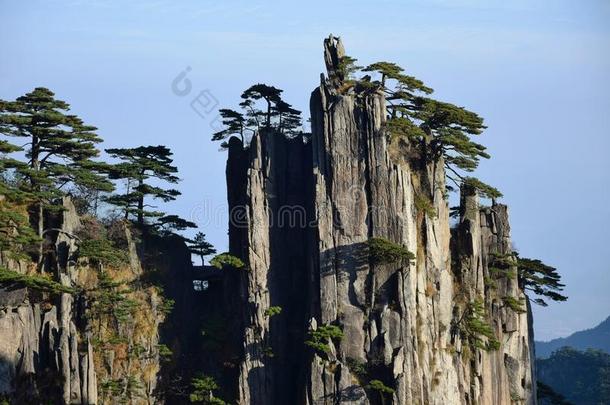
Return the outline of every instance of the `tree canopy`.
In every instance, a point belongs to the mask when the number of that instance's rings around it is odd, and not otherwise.
[[[126,180],[126,186],[123,193],[114,195],[107,198],[107,202],[117,206],[122,210],[125,219],[129,219],[130,215],[135,215],[137,224],[143,225],[145,218],[163,217],[163,212],[149,210],[154,207],[145,203],[145,199],[148,197],[166,202],[175,200],[181,193],[175,189],[166,189],[153,185],[150,180],[154,179],[172,184],[178,183],[179,179],[176,175],[178,169],[173,165],[172,152],[166,146],[160,145],[156,146],[141,146],[134,148],[121,148],[105,149],[110,156],[121,160],[121,162],[113,166],[110,172],[110,178],[118,180]]]
[[[35,230],[40,240],[38,252],[39,260],[42,260],[43,215],[43,210],[55,208],[51,201],[61,196],[67,185],[71,184],[97,190],[112,191],[113,185],[105,176],[108,165],[94,160],[100,154],[96,145],[102,141],[95,132],[96,128],[86,124],[79,117],[68,113],[70,106],[64,101],[56,99],[54,93],[44,87],[39,87],[13,101],[0,100],[0,135],[7,138],[0,141],[0,167],[4,173],[12,172],[13,180],[12,184],[4,182],[2,192],[9,200],[18,197],[31,208],[30,220],[36,224]],[[14,215],[8,221],[14,225],[18,222]],[[13,139],[22,145],[11,143],[8,139]],[[7,213],[2,215],[6,226]]]
[[[204,233],[198,232],[193,239],[188,241],[189,243],[189,250],[194,254],[199,255],[203,266],[205,257],[216,253],[216,250],[211,243],[208,242]]]
[[[226,139],[233,135],[239,136],[244,146],[255,132],[278,133],[288,137],[294,137],[303,134],[301,112],[281,98],[282,90],[269,85],[259,83],[251,86],[243,92],[241,96],[242,100],[239,104],[241,111],[226,108],[218,110],[222,119],[223,129],[214,133],[212,137],[212,141],[222,141],[221,147],[227,147]]]
[[[542,306],[548,305],[545,299],[562,302],[567,300],[568,297],[562,294],[565,285],[561,283],[561,277],[555,268],[545,264],[541,261],[537,259],[524,258],[517,256],[518,275],[520,286],[525,290],[534,293],[537,297],[532,301]]]
[[[29,184],[28,190],[37,200],[44,201],[60,194],[59,190],[69,183],[77,184],[108,191],[112,190],[112,185],[103,175],[105,164],[91,160],[100,155],[96,145],[102,141],[95,132],[96,128],[86,124],[77,116],[68,114],[69,106],[66,102],[55,99],[54,93],[45,88],[40,87],[13,101],[0,101],[0,134],[13,138],[23,138],[27,142],[22,146],[13,145],[4,140],[2,144],[2,152],[11,155],[17,151],[25,154],[26,162],[4,157],[2,163],[6,169],[15,169]]]
[[[360,69],[355,63],[355,59],[345,55],[338,63],[344,85],[340,90],[353,87],[357,92],[385,94],[387,102],[387,120],[385,127],[390,141],[402,140],[418,152],[415,156],[422,163],[443,161],[447,172],[447,177],[458,189],[464,182],[477,189],[483,197],[496,198],[502,196],[499,191],[475,178],[465,175],[477,169],[481,159],[486,159],[490,157],[484,146],[472,140],[473,136],[480,135],[486,127],[479,115],[462,107],[432,98],[433,89],[427,86],[420,80],[405,73],[404,69],[395,63],[382,61],[371,64],[361,69],[362,72],[379,75],[379,80],[372,80],[371,75],[366,75],[357,80],[349,78]],[[448,185],[449,190],[455,189]]]

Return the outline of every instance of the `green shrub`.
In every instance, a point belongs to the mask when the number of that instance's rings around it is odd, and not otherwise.
[[[265,317],[269,317],[269,318],[279,314],[282,312],[282,307],[278,306],[272,306],[265,310],[264,313]]]
[[[118,322],[128,322],[139,307],[138,302],[129,298],[128,295],[132,291],[126,288],[122,282],[117,282],[113,280],[105,273],[100,273],[98,286],[92,295],[93,300],[92,307],[92,311],[95,316],[106,315],[114,316]]]
[[[402,245],[392,242],[384,238],[376,237],[368,240],[367,242],[369,259],[372,264],[386,264],[393,263],[404,260],[412,261],[415,257],[415,255]]]
[[[472,346],[487,351],[491,351],[499,349],[500,343],[496,338],[492,327],[486,320],[487,315],[485,310],[483,301],[478,299],[468,304],[461,322],[461,330],[462,334]]]
[[[392,394],[396,391],[395,390],[385,385],[382,381],[375,379],[370,381],[370,383],[365,387],[367,388],[378,392],[381,394]]]
[[[230,267],[239,269],[244,267],[245,265],[243,261],[237,257],[226,252],[220,254],[216,256],[210,260],[210,264],[215,267],[222,269],[225,267]]]
[[[515,271],[508,268],[504,269],[496,267],[490,267],[489,270],[490,277],[494,279],[504,278],[511,279],[515,278],[517,273]]]
[[[366,363],[365,363],[353,358],[347,358],[346,363],[350,371],[355,375],[360,378],[364,378],[366,377],[368,373]]]
[[[201,376],[195,377],[191,380],[191,392],[189,396],[190,403],[200,403],[210,405],[225,405],[226,403],[220,399],[213,396],[214,391],[218,389],[219,387],[215,380],[211,377],[206,375],[199,375]]]
[[[514,255],[511,253],[508,254],[492,253],[488,271],[489,271],[489,275],[495,279],[504,278],[512,279],[517,277],[517,273],[515,269],[516,261]]]
[[[0,284],[16,284],[25,287],[57,294],[62,293],[67,293],[72,294],[76,293],[76,289],[66,286],[65,286],[42,275],[26,275],[0,267]]]
[[[104,381],[100,382],[99,389],[103,396],[108,396],[112,397],[117,396],[121,394],[123,390],[123,386],[122,381],[118,379],[116,380],[109,379]]]
[[[266,357],[271,358],[275,357],[275,355],[273,351],[272,347],[265,347],[263,350],[263,355]]]
[[[169,361],[173,355],[172,351],[167,345],[163,344],[158,344],[157,347],[160,358],[164,361]]]
[[[135,343],[129,350],[129,354],[131,358],[140,358],[143,354],[147,352],[146,348],[142,345]]]
[[[115,345],[120,344],[124,344],[128,343],[128,342],[127,338],[117,335],[112,335],[107,341],[108,344]]]
[[[438,215],[437,211],[429,197],[425,196],[420,193],[415,193],[414,198],[414,204],[416,208],[419,212],[423,212],[427,216],[432,219],[436,218]]]
[[[476,190],[481,197],[493,199],[500,198],[504,195],[497,189],[484,183],[478,179],[474,177],[466,177],[463,181],[463,185],[472,189]]]
[[[484,276],[484,285],[489,288],[494,289],[498,288],[497,287],[497,283],[494,277]]]
[[[502,299],[505,305],[507,306],[516,313],[523,313],[527,312],[524,306],[524,300],[522,299],[517,299],[511,296],[506,296],[502,298]]]
[[[79,244],[78,251],[78,255],[81,257],[85,257],[96,263],[100,263],[114,267],[118,267],[129,262],[128,255],[123,250],[117,249],[109,239],[88,239],[83,241]]]
[[[175,300],[167,298],[163,298],[163,300],[159,308],[159,309],[165,316],[169,315],[172,311],[175,305]]]
[[[328,354],[330,351],[330,347],[328,343],[331,339],[335,339],[340,340],[343,338],[343,333],[341,329],[337,326],[333,325],[321,325],[315,330],[311,330],[309,333],[309,338],[305,342],[306,345],[311,347],[315,350],[322,354]]]

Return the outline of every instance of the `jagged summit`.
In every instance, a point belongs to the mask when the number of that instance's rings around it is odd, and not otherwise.
[[[484,146],[472,140],[485,129],[482,118],[464,108],[431,98],[432,89],[391,62],[377,62],[360,69],[346,53],[339,38],[331,35],[323,41],[327,73],[310,97],[311,135],[303,132],[301,114],[282,98],[282,89],[258,82],[242,92],[239,110],[220,109],[225,128],[212,135],[228,152],[226,169],[229,222],[229,252],[221,253],[204,266],[203,259],[214,250],[201,232],[192,241],[169,231],[168,225],[183,229],[190,223],[172,214],[160,217],[158,227],[147,227],[144,194],[151,192],[171,200],[180,192],[148,186],[141,170],[152,165],[164,180],[178,181],[165,146],[152,147],[159,160],[119,164],[118,179],[139,179],[139,189],[116,200],[124,205],[124,217],[104,222],[92,215],[79,216],[67,198],[34,218],[46,231],[39,262],[23,264],[0,250],[0,402],[7,396],[19,403],[35,403],[40,398],[64,404],[149,403],[226,403],[263,405],[408,404],[536,404],[531,311],[524,287],[551,299],[564,299],[556,270],[537,260],[519,258],[511,249],[508,207],[496,202],[501,192],[468,175],[488,156]],[[460,192],[460,206],[449,208],[447,194]],[[110,150],[126,159],[140,148]],[[192,266],[192,252],[201,256],[202,266]],[[535,285],[541,271],[547,278]],[[456,226],[450,227],[450,215],[456,218]],[[16,151],[3,142],[5,152]]]
[[[444,159],[426,163],[412,159],[396,160],[386,129],[387,116],[386,97],[380,92],[363,92],[361,98],[342,91],[348,78],[343,67],[345,52],[340,40],[332,35],[323,42],[328,76],[311,95],[312,142],[307,144],[284,138],[255,135],[248,150],[236,144],[229,148],[227,171],[230,211],[243,209],[240,225],[230,224],[231,253],[245,260],[248,270],[238,274],[239,292],[230,298],[242,335],[233,343],[240,357],[238,378],[233,382],[238,403],[267,404],[385,403],[475,404],[536,403],[532,368],[531,320],[523,292],[518,285],[514,262],[508,262],[506,271],[496,272],[496,261],[511,253],[507,206],[496,204],[491,207],[480,207],[475,187],[464,188],[458,227],[450,230]],[[401,245],[415,256],[412,260],[399,259],[385,263],[371,261],[371,240],[387,241],[390,250]],[[275,306],[283,308],[279,316],[266,316]],[[281,222],[296,215],[304,221]]]

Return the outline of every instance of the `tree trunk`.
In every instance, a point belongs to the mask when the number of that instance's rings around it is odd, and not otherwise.
[[[143,224],[144,219],[143,210],[144,202],[143,204],[144,199],[144,195],[143,194],[138,197],[138,210],[137,221],[138,225],[142,226]],[[141,179],[140,178],[138,187],[141,191],[141,189],[143,185],[143,180]]]
[[[43,205],[39,195],[36,200],[34,210],[36,218],[36,228],[38,236],[41,239],[38,245],[38,257],[37,263],[40,268],[43,260],[43,253],[44,243],[43,234],[44,230]],[[30,167],[36,172],[40,171],[40,163],[39,159],[40,151],[40,147],[39,138],[36,136],[32,136],[31,158]],[[40,186],[34,179],[34,177],[30,177],[30,183],[34,192],[37,193],[41,192]]]
[[[131,198],[127,197],[127,199],[125,207],[124,219],[126,222],[129,218],[130,199]],[[126,197],[127,195],[128,197],[131,191],[131,181],[129,178],[127,181],[127,188]]]
[[[271,126],[270,122],[271,120],[271,102],[268,100],[266,100],[268,105],[267,112],[267,117],[266,124],[267,128],[270,128]]]

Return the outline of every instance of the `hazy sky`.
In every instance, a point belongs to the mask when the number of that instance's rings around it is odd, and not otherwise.
[[[210,141],[215,113],[205,113],[218,100],[221,106],[234,107],[242,90],[255,82],[265,82],[285,89],[285,99],[307,112],[310,91],[319,83],[319,73],[323,71],[322,39],[330,33],[342,36],[348,53],[364,64],[382,60],[395,61],[436,90],[436,96],[476,111],[485,117],[488,129],[479,140],[488,146],[493,158],[482,164],[477,175],[501,189],[510,208],[513,240],[523,256],[536,257],[559,268],[568,287],[569,302],[535,310],[536,339],[548,339],[593,326],[610,314],[610,203],[610,2],[605,0],[477,1],[473,0],[369,1],[152,1],[0,1],[0,99],[11,99],[43,85],[71,104],[74,112],[98,128],[108,147],[166,144],[172,148],[181,174],[183,196],[168,208],[199,223],[216,247],[226,248],[225,155]],[[187,67],[192,90],[182,97],[172,92],[172,80]],[[203,92],[195,109],[190,103]]]

